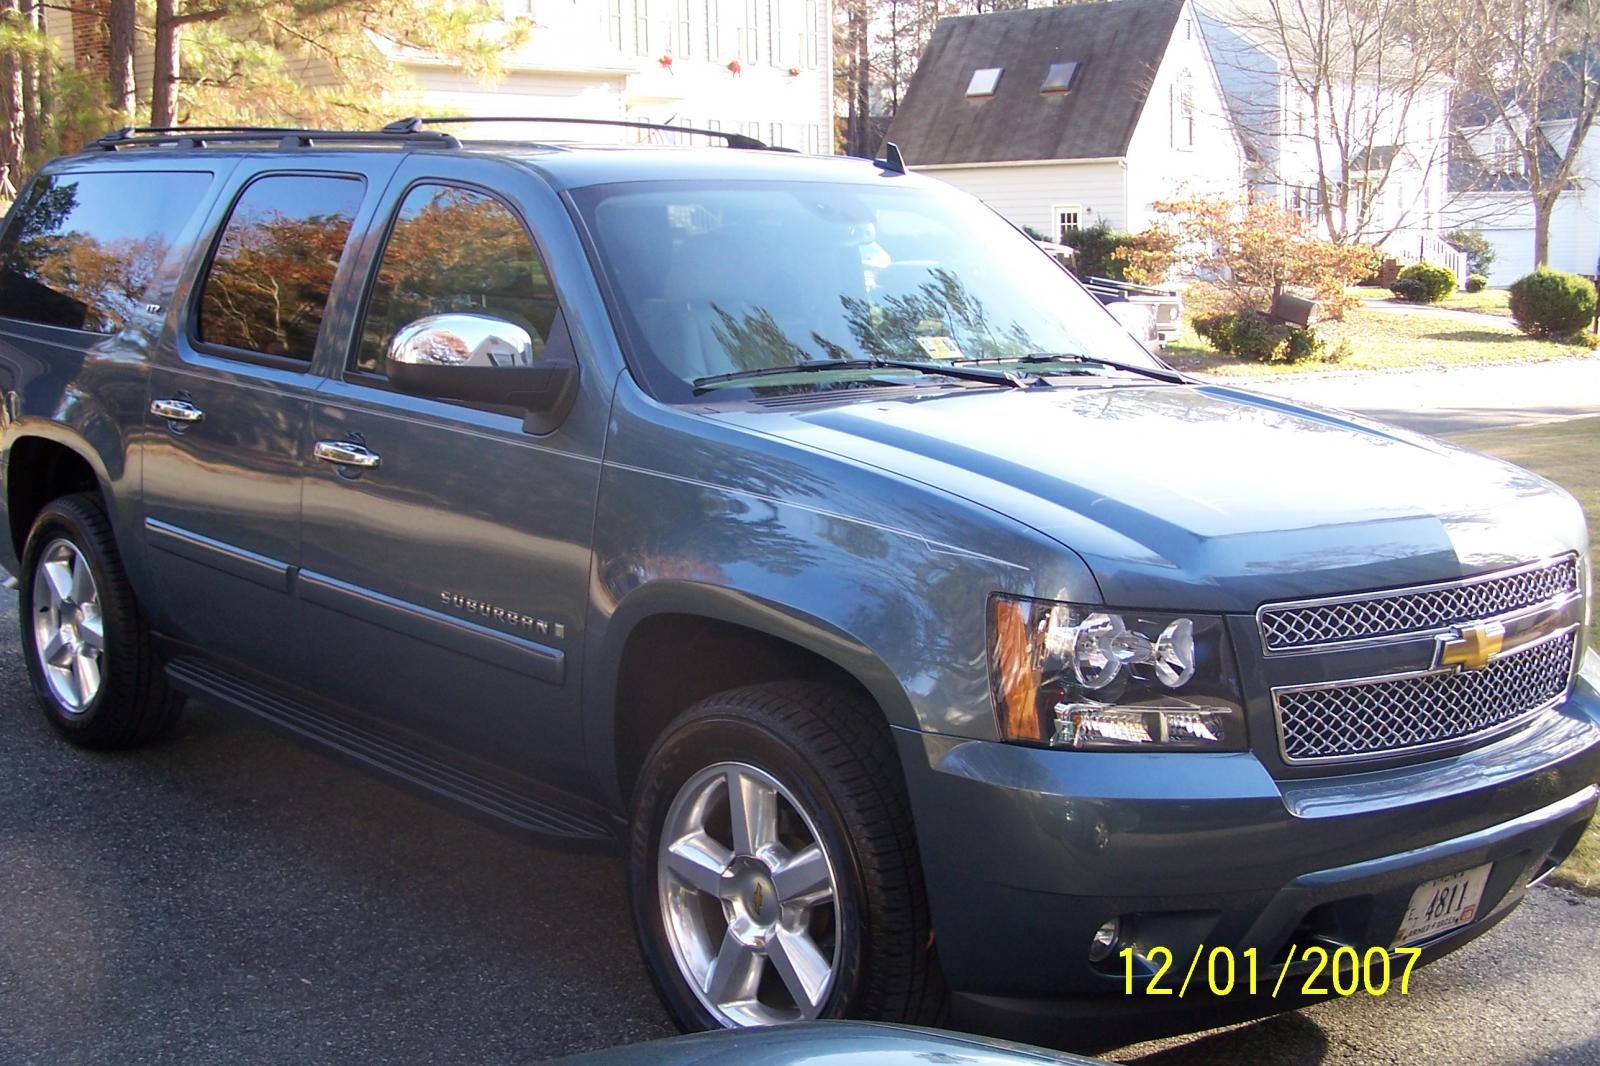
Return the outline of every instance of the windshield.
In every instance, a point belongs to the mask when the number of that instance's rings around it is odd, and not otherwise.
[[[679,401],[694,395],[695,383],[719,375],[824,360],[898,359],[923,362],[1015,358],[1041,352],[1102,358],[1148,368],[1160,365],[1049,256],[978,201],[955,191],[920,185],[897,187],[801,182],[671,181],[586,187],[572,194],[598,248],[629,335],[637,369],[660,398]],[[736,390],[770,387],[817,389],[839,384],[833,374],[727,382]]]

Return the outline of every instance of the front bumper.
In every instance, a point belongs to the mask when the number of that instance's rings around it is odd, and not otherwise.
[[[1484,933],[1519,903],[1527,886],[1567,856],[1595,811],[1600,764],[1600,664],[1593,654],[1567,702],[1514,734],[1457,756],[1385,771],[1295,780],[1275,780],[1253,755],[1087,753],[1052,751],[897,730],[896,737],[911,793],[940,959],[953,992],[954,1021],[975,1031],[1073,1049],[1101,1048],[1301,1006],[1303,997],[1128,996],[1122,960],[1091,964],[1087,951],[1094,931],[1110,918],[1132,916],[1138,951],[1164,946],[1185,963],[1199,947],[1255,948],[1264,972],[1276,972],[1290,945],[1389,946],[1416,886],[1431,879],[1493,862],[1476,922],[1426,944],[1425,962]]]

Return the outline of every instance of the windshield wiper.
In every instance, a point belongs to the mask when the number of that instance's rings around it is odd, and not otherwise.
[[[1074,353],[1031,353],[1026,355],[1014,357],[987,357],[958,360],[964,365],[1020,363],[1024,364],[1071,363],[1102,366],[1111,369],[1177,384],[1187,383],[1187,379],[1175,372],[1155,367],[1146,367]]]
[[[841,370],[904,369],[967,380],[1027,388],[1027,379],[1019,373],[940,362],[871,358],[867,359],[821,359],[792,364],[730,372],[695,379],[692,383],[697,392],[722,383],[780,375]]]

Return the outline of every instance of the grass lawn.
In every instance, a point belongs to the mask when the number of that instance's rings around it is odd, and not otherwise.
[[[1450,439],[1467,447],[1507,459],[1555,481],[1574,494],[1587,513],[1592,541],[1600,545],[1600,462],[1600,418],[1591,418],[1544,426],[1489,430],[1456,435]],[[1573,856],[1553,875],[1551,880],[1595,894],[1600,894],[1600,821],[1592,824]],[[1600,648],[1600,612],[1596,613],[1589,635],[1591,648]]]
[[[1505,288],[1487,288],[1476,293],[1469,293],[1459,288],[1443,301],[1433,306],[1448,309],[1484,313],[1509,318],[1509,290]],[[1365,299],[1380,300],[1396,304],[1403,304],[1388,289],[1379,287],[1353,287],[1346,291]]]
[[[1180,369],[1218,375],[1250,377],[1337,370],[1374,370],[1511,361],[1539,361],[1590,354],[1582,344],[1534,339],[1521,334],[1510,322],[1464,323],[1458,319],[1431,316],[1424,312],[1406,313],[1356,307],[1340,322],[1326,322],[1316,326],[1332,353],[1343,344],[1348,353],[1336,361],[1316,361],[1293,364],[1262,364],[1241,362],[1213,351],[1186,324],[1176,343],[1163,350],[1163,357]],[[1463,294],[1472,299],[1486,294]]]

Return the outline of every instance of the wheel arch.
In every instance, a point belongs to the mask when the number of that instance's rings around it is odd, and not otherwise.
[[[40,511],[53,499],[79,492],[92,492],[98,495],[109,514],[108,474],[96,451],[65,431],[51,432],[53,426],[33,428],[16,436],[6,445],[3,463],[4,504],[7,537],[3,546],[9,554],[5,561],[13,570],[20,561],[28,534]]]
[[[612,615],[589,669],[593,729],[587,732],[588,757],[609,804],[625,812],[642,763],[664,726],[687,706],[716,692],[765,681],[801,679],[824,680],[859,692],[879,708],[886,724],[916,726],[911,699],[890,668],[863,643],[829,622],[736,590],[687,582],[666,582],[634,590]]]

